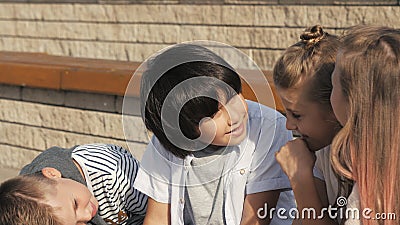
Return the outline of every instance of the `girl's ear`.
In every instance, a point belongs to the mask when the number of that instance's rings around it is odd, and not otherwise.
[[[41,170],[41,171],[43,175],[44,176],[48,178],[61,178],[62,176],[61,177],[61,172],[58,170],[54,168],[50,167],[46,167]]]

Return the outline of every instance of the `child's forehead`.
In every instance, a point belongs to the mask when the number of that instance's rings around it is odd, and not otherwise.
[[[309,90],[312,86],[312,78],[303,78],[290,87],[284,88],[282,88],[278,86],[277,89],[279,93],[291,98],[296,98],[305,97],[302,95],[305,95]]]
[[[223,106],[230,103],[229,102],[235,97],[239,94],[234,91],[223,90],[221,89],[222,90],[217,90],[217,94],[218,100],[217,98],[219,106]]]
[[[299,86],[298,87],[294,87],[283,89],[284,88],[279,88],[277,89],[280,96],[280,97],[285,104],[285,105],[287,109],[290,105],[290,108],[297,108],[306,107],[313,103],[313,101],[309,98],[307,86]]]
[[[228,93],[227,93],[224,91],[220,89],[218,90],[216,90],[217,98],[219,99],[217,99],[219,104],[223,104],[223,105],[227,103],[229,99],[228,100],[229,96],[228,98]]]

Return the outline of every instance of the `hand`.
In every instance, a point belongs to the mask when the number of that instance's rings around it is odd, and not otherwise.
[[[294,179],[300,179],[308,173],[312,175],[312,171],[315,163],[316,158],[314,153],[309,150],[304,140],[297,138],[297,139],[290,141],[285,145],[277,152],[275,154],[277,161],[281,165],[282,169],[286,174],[291,181]]]

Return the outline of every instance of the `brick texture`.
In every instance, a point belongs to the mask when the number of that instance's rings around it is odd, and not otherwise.
[[[58,106],[54,106],[27,102],[10,100],[4,99],[0,99],[0,121],[5,121],[9,123],[14,123],[21,124],[33,127],[38,127],[53,130],[58,130],[71,133],[77,133],[115,139],[124,140],[125,138],[123,131],[122,116],[119,114],[91,111]],[[127,117],[126,121],[130,123],[126,125],[133,127],[135,132],[131,141],[143,143],[149,142],[144,126],[140,117],[134,116]]]
[[[323,1],[308,0],[298,1],[287,0],[271,1],[221,1],[217,4],[209,4],[208,0],[196,4],[186,1],[167,1],[162,4],[154,4],[158,1],[124,1],[119,4],[110,4],[110,0],[102,2],[108,4],[24,4],[2,3],[0,9],[0,50],[30,52],[43,52],[56,55],[141,62],[156,52],[172,44],[188,41],[199,40],[209,40],[222,42],[248,52],[270,51],[270,57],[265,54],[261,57],[256,54],[252,56],[255,62],[263,69],[270,70],[281,51],[298,40],[300,35],[304,28],[316,24],[322,24],[330,33],[341,34],[346,27],[361,24],[379,24],[400,27],[400,21],[397,16],[400,12],[398,1],[385,0],[377,1],[352,1],[348,0],[334,1],[329,0]]]
[[[58,146],[67,148],[78,144],[95,143],[111,143],[119,145],[129,149],[136,158],[141,158],[147,142],[149,141],[149,135],[145,130],[144,125],[140,117],[134,116],[125,116],[123,122],[121,114],[95,111],[71,108],[59,105],[50,105],[39,103],[0,98],[0,133],[0,168],[8,168],[19,169],[31,160],[42,151],[52,146]],[[124,123],[127,131],[131,133],[125,137],[124,130]]]

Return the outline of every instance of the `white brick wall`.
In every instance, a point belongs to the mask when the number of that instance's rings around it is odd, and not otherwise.
[[[130,150],[134,156],[140,159],[149,139],[149,135],[145,130],[144,125],[140,117],[134,116],[129,116],[129,125],[131,133],[128,138],[128,142],[125,141],[125,137],[123,130],[122,118],[120,114],[71,108],[63,106],[58,106],[27,102],[10,99],[0,99],[0,168],[4,167],[9,168],[20,168],[31,160],[42,151],[53,146],[58,146],[68,148],[78,144],[95,143],[111,143],[122,146]]]
[[[171,44],[187,41],[204,39],[222,42],[236,47],[247,52],[262,69],[271,69],[275,61],[284,49],[298,40],[299,35],[304,28],[318,23],[326,27],[329,32],[341,35],[343,28],[361,23],[376,24],[400,27],[400,6],[338,6],[327,5],[321,6],[299,5],[198,5],[168,4],[164,5],[154,4],[103,5],[99,4],[8,4],[2,3],[0,7],[0,50],[31,52],[46,52],[50,54],[80,57],[97,58],[131,61],[142,61],[157,51]]]

